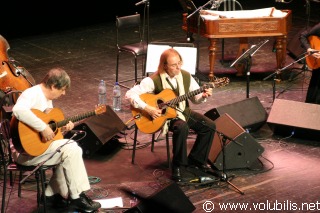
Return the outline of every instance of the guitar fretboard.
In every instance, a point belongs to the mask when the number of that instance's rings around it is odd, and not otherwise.
[[[173,99],[166,103],[164,104],[170,106],[174,106],[178,104],[178,103],[194,96],[201,93],[206,89],[211,88],[213,88],[213,84],[209,85],[205,85],[196,90],[192,91],[178,97]]]
[[[54,129],[62,127],[66,125],[69,121],[76,122],[84,119],[88,117],[90,117],[96,114],[95,111],[89,111],[91,112],[87,112],[79,115],[73,116],[61,121],[59,121],[55,123],[50,123],[49,125],[51,129]]]

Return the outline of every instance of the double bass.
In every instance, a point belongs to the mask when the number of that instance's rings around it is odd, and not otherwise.
[[[1,35],[0,36],[0,58],[1,62],[0,71],[0,87],[1,93],[7,94],[8,93],[12,91],[22,91],[34,85],[35,81],[31,74],[23,67],[17,65],[15,60],[14,60],[8,56],[8,51],[10,47],[6,39]]]

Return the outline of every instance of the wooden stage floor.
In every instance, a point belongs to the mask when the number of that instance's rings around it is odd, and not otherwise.
[[[186,196],[167,198],[163,205],[183,199],[189,199],[195,207],[195,213],[219,211],[235,212],[246,211],[255,212],[261,210],[268,212],[312,212],[320,209],[320,184],[319,177],[320,143],[318,137],[304,134],[300,137],[282,132],[275,134],[266,121],[257,131],[246,133],[253,137],[253,144],[263,146],[264,152],[260,154],[250,150],[248,145],[244,144],[246,156],[255,156],[255,162],[249,168],[242,167],[225,171],[231,184],[218,177],[208,184],[185,183],[178,186]],[[113,21],[68,29],[61,31],[7,39],[10,45],[9,54],[32,74],[38,83],[50,67],[61,66],[68,71],[72,80],[71,90],[62,98],[55,101],[55,105],[64,111],[66,117],[93,110],[97,100],[97,88],[100,78],[106,81],[109,95],[108,105],[111,105],[111,91],[115,80],[116,52],[114,43],[115,29]],[[104,146],[84,161],[92,184],[92,190],[88,192],[93,199],[101,200],[121,197],[124,209],[101,209],[100,212],[122,212],[130,207],[132,196],[126,193],[126,189],[144,197],[159,194],[171,184],[171,172],[166,163],[166,145],[161,135],[155,145],[154,153],[150,151],[151,136],[139,132],[138,137],[139,146],[136,152],[135,163],[131,164],[133,136],[133,129],[117,133],[118,141],[107,141]],[[269,115],[273,108],[274,99],[283,99],[303,104],[311,72],[307,69],[301,70],[302,64],[296,63],[283,71],[281,80],[275,82],[272,78],[264,79],[275,72],[276,60],[273,50],[273,38],[251,38],[249,44],[255,44],[263,39],[270,39],[253,57],[249,78],[235,76],[235,70],[217,61],[215,67],[216,77],[228,77],[230,81],[229,85],[214,89],[214,94],[205,104],[191,106],[200,113],[205,113],[212,109],[235,104],[247,99],[247,95],[251,98],[257,97],[264,111]],[[160,12],[150,15],[150,41],[185,43],[186,35],[181,28],[182,22],[181,9],[176,11]],[[23,185],[22,199],[17,196],[17,181],[13,188],[8,186],[7,195],[6,212],[36,212],[36,193],[33,179]],[[208,48],[209,43],[207,39],[195,36],[199,41],[199,69],[195,75],[202,83],[206,83],[209,69]],[[288,36],[289,43],[305,25],[307,19],[302,8],[293,15],[293,24]],[[133,78],[133,58],[129,55],[123,55],[120,66],[120,80]],[[129,105],[123,98],[121,111],[116,113],[122,123],[127,123],[132,117]],[[233,57],[237,51],[238,39],[226,39],[225,52],[228,57]],[[304,112],[307,118],[310,114],[308,103],[304,108],[291,115],[292,123],[299,122],[294,118]],[[236,113],[245,115],[258,105],[235,108]],[[291,104],[279,110],[277,117],[281,118],[287,111],[294,109],[295,104]],[[240,156],[234,155],[229,161],[238,165]],[[191,134],[187,145],[191,147],[195,135]],[[287,65],[293,62],[292,56],[287,55]],[[134,81],[124,83],[129,87],[133,86]],[[122,98],[128,88],[122,87]],[[312,19],[309,24],[313,24],[320,20]],[[48,212],[62,212],[51,208]],[[191,172],[197,180],[200,176]],[[109,124],[115,121],[104,120]],[[244,147],[234,146],[236,150]],[[242,119],[254,119],[249,116]],[[320,109],[314,116],[319,116]],[[143,66],[139,62],[139,70]],[[245,194],[240,194],[236,188]],[[94,141],[86,141],[90,144]]]

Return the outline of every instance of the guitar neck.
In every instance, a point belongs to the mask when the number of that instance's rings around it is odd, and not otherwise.
[[[211,88],[214,86],[210,84],[211,85],[205,85],[196,90],[192,91],[178,97],[171,100],[167,103],[166,104],[170,106],[174,106],[178,104],[178,103],[194,96],[201,93],[206,89]]]
[[[51,129],[58,128],[65,126],[69,121],[76,122],[84,119],[95,115],[97,113],[94,111],[89,111],[91,112],[87,112],[79,115],[73,116],[61,121],[59,121],[55,123],[50,123],[49,125]]]

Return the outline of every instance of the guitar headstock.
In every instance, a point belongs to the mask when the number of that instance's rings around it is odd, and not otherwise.
[[[97,115],[102,114],[106,112],[106,105],[104,104],[102,105],[100,105],[96,106],[95,110],[95,114]]]
[[[224,86],[229,84],[230,80],[229,78],[225,77],[219,78],[215,77],[212,82],[209,82],[209,84],[211,84],[213,88],[223,87]]]

